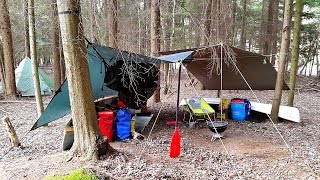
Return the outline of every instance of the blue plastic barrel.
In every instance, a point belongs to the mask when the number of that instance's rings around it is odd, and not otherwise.
[[[236,100],[238,101],[232,101],[231,104],[231,116],[232,120],[239,122],[241,122],[245,121],[246,117],[246,103],[245,105],[244,101]]]

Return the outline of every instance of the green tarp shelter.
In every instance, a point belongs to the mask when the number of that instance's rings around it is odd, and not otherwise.
[[[22,96],[35,96],[33,80],[32,75],[32,69],[31,60],[27,57],[20,62],[18,66],[15,70],[16,85],[17,89]],[[52,89],[53,89],[54,84],[54,80],[42,70],[43,69],[38,68],[39,77],[40,85],[41,95],[52,95],[53,93]]]
[[[116,67],[119,62],[128,62],[128,65],[132,66],[134,64],[131,62],[137,63],[140,68],[143,65],[153,65],[154,63],[158,63],[161,61],[158,59],[149,57],[129,52],[102,46],[94,44],[87,44],[87,57],[92,90],[93,99],[97,100],[97,99],[109,96],[118,96],[118,91],[108,88],[107,84],[111,82],[106,82],[106,78],[110,77],[112,73],[108,72],[109,68]],[[68,83],[66,80],[61,86],[49,103],[45,110],[38,119],[34,125],[31,130],[33,130],[39,127],[51,122],[64,116],[70,114],[71,110],[69,96]],[[149,91],[153,93],[154,89]],[[140,76],[148,76],[143,74]],[[122,83],[119,79],[118,82]],[[113,71],[113,75],[116,75]]]

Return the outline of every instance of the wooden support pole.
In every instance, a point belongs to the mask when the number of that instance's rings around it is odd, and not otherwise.
[[[17,147],[21,146],[21,144],[19,140],[15,130],[9,118],[9,117],[6,116],[2,118],[2,121],[4,125],[5,125],[8,132],[9,136],[12,146]]]

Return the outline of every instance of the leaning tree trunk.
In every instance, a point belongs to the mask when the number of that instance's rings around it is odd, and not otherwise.
[[[303,5],[303,0],[296,0],[295,7],[294,23],[293,32],[293,44],[291,56],[291,60],[290,77],[289,89],[290,88],[288,95],[288,106],[293,106],[294,96],[295,87],[297,70],[298,68],[299,51],[300,39],[301,21],[301,17],[304,4]]]
[[[7,1],[5,0],[1,0],[0,3],[0,34],[2,38],[3,50],[4,62],[5,82],[5,95],[6,99],[15,99],[16,97],[16,86],[14,68],[14,61],[13,48],[12,39],[11,28],[9,12],[7,6]]]
[[[151,0],[151,55],[153,56],[157,56],[159,55],[160,47],[160,9],[159,4],[160,4],[159,0]],[[157,88],[155,92],[151,98],[151,102],[154,103],[160,102],[160,88]],[[160,74],[157,83],[160,87]],[[158,65],[157,66],[160,70],[160,65]]]
[[[281,101],[282,92],[284,77],[285,69],[286,57],[288,53],[289,48],[290,34],[290,28],[291,12],[290,14],[292,4],[292,0],[285,0],[284,20],[283,24],[282,33],[281,47],[280,52],[280,57],[279,59],[280,63],[277,75],[276,83],[271,113],[271,118],[274,122],[278,123],[278,117],[279,109]]]
[[[34,0],[28,0],[28,12],[29,26],[30,52],[32,67],[32,77],[34,85],[34,90],[37,107],[37,113],[39,117],[42,113],[44,109],[43,107],[43,103],[40,90],[40,85],[38,69],[37,57],[36,46],[36,39],[35,24],[34,5]]]
[[[109,46],[115,48],[119,47],[118,46],[117,41],[118,43],[117,30],[118,32],[117,15],[117,0],[107,0],[106,2],[107,6],[106,11],[107,9],[106,15],[107,13],[108,28],[109,32],[108,34],[108,38]]]
[[[86,58],[86,51],[85,42],[83,36],[83,29],[80,21],[81,17],[80,12],[80,0],[58,0],[57,2],[58,8],[63,47],[67,71],[67,76],[69,92],[71,107],[75,138],[72,150],[76,155],[84,157],[87,159],[96,159],[101,155],[106,154],[108,145],[107,140],[103,138],[98,128],[96,112],[93,101],[92,91],[89,74],[88,62]]]
[[[52,10],[53,28],[52,26],[53,32],[53,44],[52,48],[53,54],[53,60],[54,78],[54,89],[56,92],[59,88],[61,84],[61,77],[60,58],[60,47],[59,38],[60,32],[58,14],[56,0],[52,0],[52,5],[51,3]]]

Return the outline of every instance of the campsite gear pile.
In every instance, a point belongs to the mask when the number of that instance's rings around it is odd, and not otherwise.
[[[231,112],[231,119],[238,122],[243,122],[248,119],[249,115],[250,115],[251,107],[250,101],[247,99],[235,98],[231,100],[231,106],[230,104]]]
[[[152,117],[151,113],[149,113],[149,116],[138,116],[135,112],[137,110],[129,110],[124,103],[117,98],[112,98],[111,105],[106,103],[105,107],[108,109],[98,113],[99,117],[99,127],[101,132],[103,136],[107,137],[109,142],[115,141],[124,141],[132,138],[141,140],[145,137],[138,132],[142,132],[144,128],[148,123]],[[141,113],[137,113],[140,115]],[[133,112],[133,114],[130,113]]]

